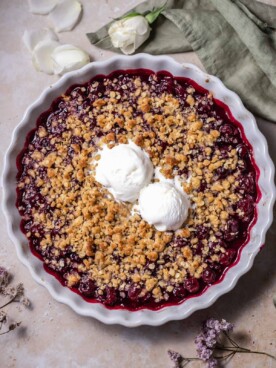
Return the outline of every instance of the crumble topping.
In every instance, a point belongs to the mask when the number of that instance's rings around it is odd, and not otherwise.
[[[187,82],[185,86],[171,77],[153,74],[147,76],[123,74],[92,81],[85,86],[79,86],[62,96],[38,127],[24,152],[18,183],[18,207],[23,219],[23,228],[35,250],[41,254],[46,265],[60,274],[68,287],[78,288],[82,295],[95,298],[109,305],[128,305],[129,301],[141,306],[152,302],[156,304],[172,300],[182,300],[190,293],[195,293],[218,279],[226,266],[232,263],[239,247],[246,239],[248,226],[253,217],[256,198],[255,172],[250,159],[250,149],[242,139],[240,129],[215,109],[212,93],[200,93]],[[168,179],[178,177],[191,202],[190,213],[182,228],[174,232],[161,232],[141,219],[140,215],[131,211],[132,204],[116,202],[110,193],[95,180],[95,169],[101,148],[105,143],[110,148],[120,144],[126,144],[130,139],[148,153],[155,168],[159,167],[162,175]]]

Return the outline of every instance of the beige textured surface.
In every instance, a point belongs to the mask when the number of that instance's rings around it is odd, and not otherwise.
[[[233,291],[222,297],[210,308],[196,313],[186,320],[167,324],[159,328],[145,327],[130,329],[118,326],[106,326],[95,320],[78,316],[67,307],[54,301],[46,290],[34,282],[26,268],[18,261],[13,244],[8,237],[5,221],[1,212],[0,217],[0,263],[9,268],[15,275],[15,281],[23,281],[33,305],[33,310],[25,311],[16,306],[12,307],[13,316],[22,321],[23,328],[0,338],[0,368],[18,367],[23,368],[69,367],[122,368],[133,367],[168,368],[172,366],[167,356],[167,349],[171,348],[179,351],[187,356],[195,356],[193,340],[199,329],[201,321],[210,316],[225,318],[236,324],[237,333],[247,346],[276,353],[276,310],[272,303],[272,296],[276,289],[275,263],[276,259],[276,222],[268,234],[266,246],[257,257],[253,269],[241,279]],[[30,56],[21,41],[21,37],[25,29],[47,26],[47,17],[33,15],[28,12],[27,1],[19,0],[1,0],[0,5],[0,133],[1,171],[2,171],[3,156],[11,139],[12,130],[19,121],[28,105],[39,95],[44,88],[53,82],[58,78],[36,72],[32,66]],[[91,46],[85,36],[85,32],[95,30],[107,20],[116,17],[125,10],[137,4],[140,0],[82,0],[84,7],[83,19],[73,32],[60,34],[60,40],[82,47],[89,52],[94,60],[106,59],[111,53],[101,51]],[[276,367],[275,363],[266,357],[249,355],[237,356],[226,367],[269,368]],[[276,156],[276,126],[268,122],[260,122],[259,126],[269,141],[270,152],[275,162]],[[176,60],[183,62],[192,62],[203,67],[194,53],[173,55]],[[188,366],[193,368],[204,367],[201,363],[195,362]],[[276,0],[269,2],[276,5]]]

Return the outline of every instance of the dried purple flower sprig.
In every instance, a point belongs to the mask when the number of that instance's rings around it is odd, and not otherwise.
[[[179,353],[172,350],[168,350],[168,354],[171,360],[174,364],[173,368],[184,368],[190,361],[197,360],[202,360],[199,358],[188,358],[184,357]]]
[[[3,326],[7,323],[8,319],[7,311],[2,310],[12,303],[16,302],[20,303],[26,307],[30,307],[30,301],[24,295],[24,287],[22,283],[20,283],[14,287],[15,286],[9,286],[11,278],[10,274],[4,267],[0,267],[0,294],[2,297],[9,298],[4,304],[0,305],[0,332]],[[10,323],[8,327],[5,331],[0,333],[1,336],[11,331],[20,326],[21,322],[16,322],[14,323]]]
[[[184,368],[191,360],[201,360],[206,363],[206,368],[215,368],[218,366],[218,362],[226,361],[232,358],[237,353],[248,353],[265,355],[275,360],[276,360],[276,357],[265,352],[251,350],[240,346],[232,339],[229,333],[233,331],[234,325],[223,319],[221,321],[211,318],[203,323],[201,331],[195,340],[198,356],[198,358],[187,358],[178,353],[171,350],[168,351],[169,356],[174,364],[174,368]],[[226,339],[228,345],[224,345],[221,341],[223,335]],[[217,355],[219,351],[224,352],[224,354]]]

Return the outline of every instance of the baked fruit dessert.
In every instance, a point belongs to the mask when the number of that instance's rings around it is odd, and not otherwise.
[[[258,171],[252,156],[252,151],[241,126],[232,116],[227,106],[213,98],[212,94],[187,78],[174,77],[168,73],[139,69],[114,72],[108,76],[98,75],[84,85],[75,85],[53,102],[49,110],[39,117],[36,128],[28,135],[24,148],[18,158],[18,182],[17,207],[22,217],[21,228],[28,238],[31,249],[43,262],[45,268],[59,279],[61,283],[79,294],[89,302],[100,302],[112,308],[125,308],[132,310],[143,308],[157,309],[161,307],[182,302],[201,293],[212,284],[220,281],[227,270],[236,261],[243,246],[248,242],[250,229],[256,218],[255,208],[259,193],[257,185]]]

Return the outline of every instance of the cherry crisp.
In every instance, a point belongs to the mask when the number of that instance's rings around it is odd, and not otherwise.
[[[39,117],[36,128],[28,135],[24,148],[18,158],[18,181],[17,206],[22,217],[21,228],[26,235],[32,250],[44,263],[44,267],[58,278],[63,284],[84,297],[87,301],[103,303],[112,308],[120,307],[129,309],[146,308],[156,309],[167,305],[176,304],[201,293],[212,284],[219,281],[227,270],[236,260],[241,249],[248,241],[250,227],[256,216],[256,203],[258,199],[257,177],[258,171],[254,163],[251,147],[247,141],[240,125],[232,117],[227,107],[213,98],[212,94],[188,79],[174,77],[166,72],[156,72],[142,70],[116,71],[108,76],[97,76],[86,84],[73,86],[63,95],[54,101],[49,110]],[[132,211],[132,204],[116,202],[109,192],[95,180],[95,166],[99,157],[99,148],[106,144],[110,148],[131,140],[147,152],[154,166],[160,168],[161,174],[168,179],[178,177],[191,202],[188,219],[178,231],[160,232]]]

